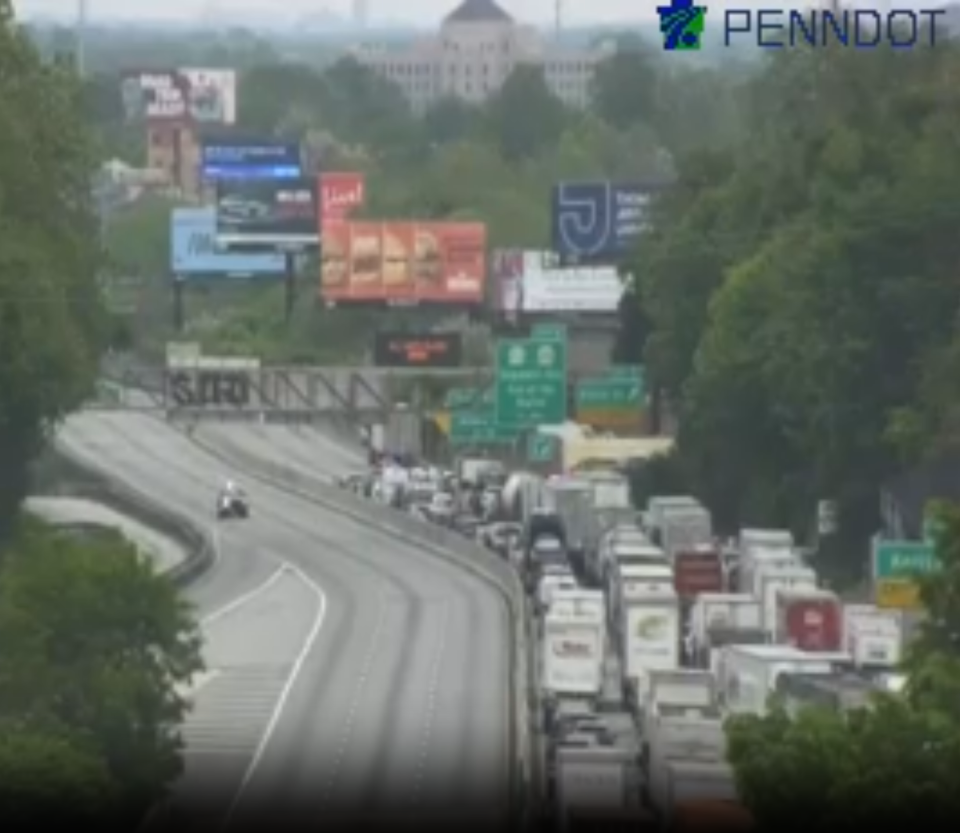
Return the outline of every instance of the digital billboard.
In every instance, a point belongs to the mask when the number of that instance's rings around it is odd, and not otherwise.
[[[324,230],[321,264],[321,296],[327,302],[381,302],[401,304],[414,304],[422,302],[480,305],[483,301],[486,270],[486,227],[483,223],[465,222],[350,222],[335,224]]]
[[[275,253],[245,253],[231,252],[218,247],[216,209],[211,207],[198,208],[178,208],[171,212],[170,238],[171,246],[171,272],[181,278],[202,277],[251,277],[284,275],[286,267],[284,255]]]
[[[322,172],[320,176],[320,199],[322,223],[327,224],[346,219],[354,209],[362,207],[365,201],[365,179],[364,174],[357,172]]]
[[[419,334],[379,332],[375,335],[374,352],[374,364],[379,367],[391,367],[402,368],[415,367],[438,368],[455,368],[461,365],[463,357],[462,335],[458,333],[447,333],[431,332]]]
[[[231,139],[206,139],[201,144],[200,167],[201,177],[209,182],[225,179],[295,179],[302,176],[301,150],[298,144],[266,141]]]
[[[552,249],[566,259],[615,262],[628,254],[635,245],[645,225],[647,206],[651,195],[659,190],[661,186],[633,183],[586,182],[582,183],[562,183],[554,186],[551,203]]]
[[[284,247],[299,248],[318,244],[317,180],[314,176],[290,180],[243,180],[229,179],[218,182],[216,210],[217,226],[217,242],[228,247],[265,248]]]
[[[492,306],[509,317],[521,313],[567,313],[616,314],[624,289],[623,281],[614,265],[564,265],[554,252],[523,250],[495,250],[491,256]]]
[[[235,70],[195,68],[182,69],[132,70],[123,73],[121,83],[122,104],[127,122],[176,123],[203,125],[233,125],[236,121],[236,74]]]

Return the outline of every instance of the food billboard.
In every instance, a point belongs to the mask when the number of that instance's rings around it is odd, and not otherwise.
[[[362,302],[479,304],[483,303],[486,266],[486,227],[482,223],[429,221],[421,222],[357,222],[339,223],[324,229],[321,263],[321,294],[324,301],[336,303]]]

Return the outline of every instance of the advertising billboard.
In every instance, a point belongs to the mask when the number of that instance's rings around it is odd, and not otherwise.
[[[217,217],[215,207],[199,208],[176,208],[171,213],[170,239],[171,245],[171,272],[182,278],[199,277],[250,277],[283,275],[286,269],[285,256],[275,253],[241,253],[227,251],[217,247]]]
[[[491,256],[494,308],[509,317],[524,313],[562,313],[613,314],[617,311],[624,287],[616,267],[593,265],[563,266],[555,253],[541,251],[497,250]]]
[[[340,221],[346,219],[354,209],[362,207],[365,201],[365,179],[364,174],[357,172],[323,172],[320,176],[320,192],[321,220],[323,224]]]
[[[433,332],[417,334],[380,332],[376,334],[374,346],[374,364],[379,367],[412,368],[420,367],[431,368],[454,368],[461,366],[463,355],[462,334]]]
[[[235,70],[195,68],[153,70],[133,70],[122,73],[121,98],[126,119],[131,122],[161,123],[166,122],[202,125],[233,125],[236,121],[236,74]]]
[[[280,143],[268,141],[227,139],[207,139],[202,142],[200,156],[200,171],[203,179],[209,181],[234,178],[241,179],[294,179],[302,176],[300,145],[293,143]]]
[[[551,204],[551,229],[553,250],[567,260],[613,262],[623,258],[635,245],[644,227],[648,202],[652,194],[659,190],[659,186],[631,183],[586,182],[582,183],[562,183],[554,186]]]
[[[297,248],[316,245],[318,241],[317,184],[315,176],[290,180],[241,180],[231,179],[218,181],[216,211],[218,244],[230,247],[286,247]]]
[[[361,222],[351,221],[336,224],[324,230],[321,264],[321,296],[328,302],[379,302],[409,304],[422,302],[479,304],[483,302],[486,265],[486,228],[484,224],[471,222]]]

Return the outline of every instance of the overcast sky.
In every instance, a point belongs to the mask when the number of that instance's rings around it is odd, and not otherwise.
[[[292,20],[298,16],[326,10],[350,17],[351,0],[88,0],[89,16],[94,20],[99,16],[113,19],[198,20],[204,15],[228,22],[232,14],[240,24],[247,15],[262,18],[267,15]],[[562,0],[565,18],[570,24],[596,22],[606,23],[648,21],[656,18],[657,0]],[[389,19],[424,26],[431,26],[457,5],[457,0],[367,0],[369,21]],[[501,5],[514,16],[529,22],[544,22],[553,20],[555,0],[502,0]],[[13,0],[18,12],[27,17],[38,14],[72,18],[76,16],[77,0]],[[795,8],[809,6],[811,2],[772,2],[765,0],[707,0],[708,14],[727,8]],[[911,0],[893,0],[893,8],[926,8],[943,5],[944,0],[928,3]],[[883,3],[861,1],[852,4],[867,8],[883,7]]]

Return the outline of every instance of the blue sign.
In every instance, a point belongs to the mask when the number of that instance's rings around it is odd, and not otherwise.
[[[231,140],[208,140],[202,144],[200,165],[202,177],[206,180],[239,179],[292,179],[302,176],[299,144],[293,143],[255,142]]]
[[[562,258],[581,262],[618,260],[631,251],[643,230],[648,199],[654,188],[648,185],[601,182],[565,183],[554,186],[551,207],[552,241],[553,248]]]
[[[286,266],[285,255],[277,253],[265,253],[247,254],[218,249],[216,244],[217,226],[216,208],[178,208],[171,211],[171,270],[173,274],[184,277],[223,276],[237,277],[278,276],[285,274]]]

